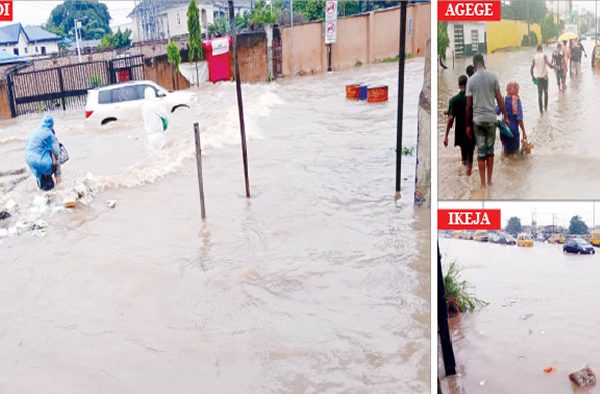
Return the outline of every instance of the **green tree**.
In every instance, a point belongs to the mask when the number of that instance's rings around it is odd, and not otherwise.
[[[178,85],[176,77],[179,72],[179,66],[181,63],[181,57],[180,50],[174,41],[169,41],[167,48],[167,55],[168,61],[172,66],[171,71],[173,86],[178,88]],[[172,73],[174,69],[175,73]]]
[[[558,27],[555,21],[555,16],[549,13],[542,19],[541,26],[542,42],[547,42],[550,38],[554,37],[558,37]]]
[[[502,19],[527,20],[534,23],[539,23],[545,15],[546,16],[547,11],[546,0],[512,0],[509,2],[502,2]]]
[[[573,216],[570,221],[569,229],[569,233],[572,234],[587,234],[588,232],[588,227],[585,223],[581,218],[580,216]]]
[[[131,46],[131,30],[127,29],[123,32],[119,29],[116,33],[112,34],[108,34],[103,37],[100,44],[100,48],[110,48],[117,49],[126,48]]]
[[[449,45],[449,39],[447,31],[447,22],[438,22],[437,26],[438,44],[438,58],[439,62],[442,67],[446,68],[443,63],[446,58],[446,52]]]
[[[254,6],[250,14],[249,19],[251,24],[256,27],[264,26],[267,38],[267,48],[268,72],[269,80],[273,79],[272,47],[273,33],[273,25],[278,22],[280,14],[280,5],[279,3],[267,5],[264,0],[259,0]]]
[[[199,11],[196,0],[190,0],[187,12],[187,25],[189,37],[189,57],[190,61],[194,61],[195,63],[197,78],[197,83],[199,86],[199,75],[197,62],[199,60],[203,60],[203,53],[201,37],[201,31]]]
[[[297,12],[302,13],[306,19],[310,21],[319,20],[323,20],[325,16],[325,0],[309,0],[305,1],[300,1],[294,4],[294,11]]]
[[[511,217],[508,222],[506,229],[507,232],[513,234],[517,234],[521,232],[522,231],[522,227],[520,219],[517,217]]]
[[[62,36],[65,36],[74,34],[74,23],[75,19],[79,20],[83,23],[80,31],[82,39],[100,39],[107,34],[112,33],[109,24],[111,18],[107,6],[101,3],[97,0],[65,0],[63,3],[57,6],[52,10],[49,18],[44,28],[49,31]]]

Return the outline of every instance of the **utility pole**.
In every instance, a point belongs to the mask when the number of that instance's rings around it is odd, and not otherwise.
[[[397,130],[396,153],[396,170],[395,197],[398,201],[401,197],[400,191],[401,181],[401,171],[402,149],[403,117],[404,80],[405,62],[406,31],[407,5],[408,0],[401,1],[399,49],[398,93],[397,114]]]
[[[290,6],[291,34],[291,68],[292,78],[294,78],[295,74],[295,69],[294,48],[294,10],[293,6],[294,4],[294,0],[290,0]]]
[[[448,320],[447,307],[441,261],[441,256],[438,244],[438,264],[437,268],[438,288],[438,328],[440,339],[440,343],[446,376],[451,376],[456,374],[456,365],[451,338],[449,330]]]
[[[80,64],[82,62],[81,55],[80,43],[79,34],[79,27],[81,26],[81,22],[77,19],[74,19],[75,32],[76,40],[77,51],[78,55],[78,60]]]
[[[247,151],[245,125],[243,107],[243,101],[241,87],[239,64],[237,54],[237,38],[235,18],[233,0],[228,0],[229,14],[230,29],[232,37],[234,66],[237,98],[239,117],[242,148],[242,154],[244,170],[245,184],[246,197],[250,199],[250,192],[248,174],[248,166]]]

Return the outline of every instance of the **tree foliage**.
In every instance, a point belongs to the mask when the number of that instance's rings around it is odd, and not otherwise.
[[[213,36],[218,37],[223,36],[230,33],[230,26],[229,22],[227,18],[222,17],[220,18],[216,18],[212,24],[208,25],[207,30],[209,36]],[[250,23],[249,18],[249,13],[245,11],[244,15],[236,15],[236,27],[237,31],[244,29],[249,27]]]
[[[179,72],[179,64],[180,66],[182,60],[180,50],[175,42],[171,41],[169,41],[167,48],[167,54],[168,62],[173,65],[176,72]]]
[[[306,20],[310,21],[319,20],[323,20],[325,16],[325,0],[308,0],[304,1],[294,2],[294,11],[303,14]]]
[[[511,217],[508,222],[506,229],[507,232],[513,234],[517,234],[521,232],[522,231],[522,227],[521,223],[520,218],[516,217]]]
[[[438,42],[438,56],[441,60],[446,58],[446,52],[449,45],[449,39],[447,31],[447,22],[438,22],[437,28]]]
[[[546,0],[511,0],[509,3],[502,2],[502,19],[525,20],[536,23],[540,23],[542,19],[546,15],[547,11]]]
[[[573,216],[570,221],[569,229],[569,233],[572,234],[587,234],[588,232],[588,227],[585,223],[581,218],[580,216]]]
[[[467,281],[462,279],[460,273],[461,271],[456,262],[452,262],[449,266],[446,274],[444,277],[444,284],[446,297],[450,304],[448,305],[449,311],[456,312],[473,312],[476,308],[485,306],[489,303],[477,298],[474,294],[469,291],[471,287]]]
[[[203,60],[204,56],[203,53],[201,37],[201,29],[199,15],[199,10],[197,5],[196,0],[190,0],[190,2],[187,11],[187,25],[189,37],[189,55],[190,61],[194,61]]]
[[[278,1],[274,4],[267,5],[264,0],[259,0],[254,6],[250,13],[249,18],[250,23],[254,26],[258,27],[266,25],[273,25],[278,23],[281,11],[280,7],[282,7]]]
[[[550,38],[554,37],[558,37],[559,32],[558,27],[555,21],[555,15],[549,14],[542,19],[541,26],[542,41],[547,42]]]
[[[119,28],[116,33],[112,34],[108,34],[103,37],[101,41],[100,48],[109,48],[118,49],[125,48],[131,46],[131,29],[126,29],[123,33]]]
[[[99,39],[112,32],[109,26],[111,18],[107,6],[101,3],[97,0],[65,0],[64,2],[53,9],[49,18],[44,28],[49,31],[62,36],[66,36],[74,34],[74,23],[75,19],[81,20],[82,26],[80,30],[82,39]]]

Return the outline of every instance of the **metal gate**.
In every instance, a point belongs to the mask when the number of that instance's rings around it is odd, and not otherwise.
[[[34,71],[22,72],[15,71],[7,75],[7,80],[11,113],[13,117],[34,113],[58,110],[80,110],[84,108],[87,97],[87,91],[94,88],[129,80],[140,80],[144,79],[143,64],[143,55],[136,56],[108,61],[95,61]]]
[[[454,32],[453,30],[454,36],[455,56],[458,57],[462,57],[465,55],[464,32],[464,26],[462,25],[454,25]]]
[[[272,53],[273,73],[275,77],[283,77],[282,60],[282,45],[280,33],[279,29],[273,29]]]

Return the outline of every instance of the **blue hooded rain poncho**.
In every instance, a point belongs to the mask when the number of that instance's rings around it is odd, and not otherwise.
[[[25,159],[28,165],[35,177],[40,187],[42,186],[42,176],[51,176],[54,172],[54,168],[51,153],[58,159],[60,151],[59,144],[53,132],[54,120],[51,115],[46,115],[43,119],[41,126],[30,135],[26,147]],[[56,175],[60,176],[59,172],[58,167]]]

